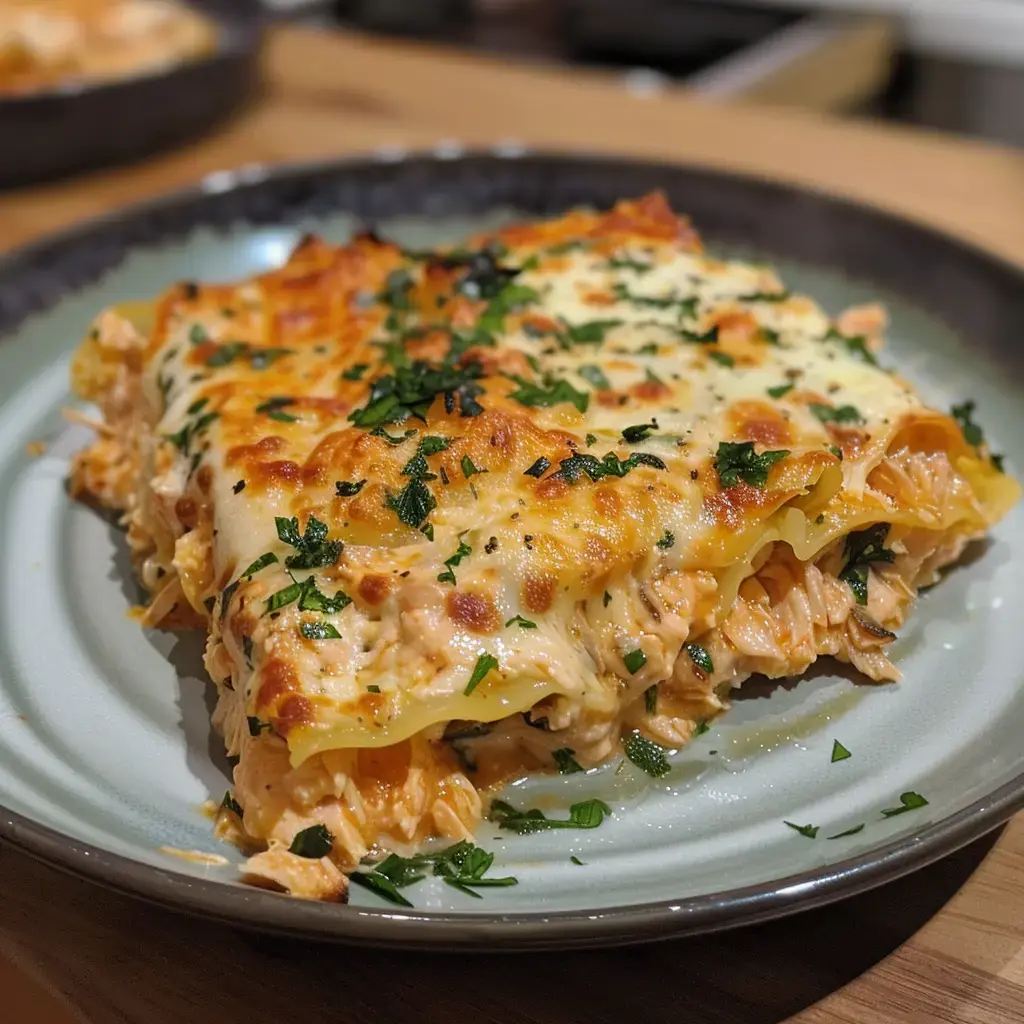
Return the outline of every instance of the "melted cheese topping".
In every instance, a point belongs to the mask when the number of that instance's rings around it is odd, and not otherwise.
[[[462,838],[477,820],[485,750],[492,777],[550,764],[552,749],[571,747],[586,765],[611,756],[624,729],[637,728],[672,747],[687,741],[698,722],[724,708],[729,688],[754,671],[778,676],[801,671],[823,652],[845,657],[875,679],[896,676],[884,653],[915,592],[1018,499],[1019,489],[948,415],[927,408],[906,381],[877,365],[885,314],[870,306],[832,320],[807,296],[790,294],[769,267],[707,257],[690,225],[654,195],[601,214],[574,212],[556,221],[511,227],[447,255],[411,253],[367,234],[340,248],[307,238],[281,269],[233,286],[178,285],[156,303],[102,314],[74,365],[77,390],[102,404],[106,433],[75,464],[74,488],[126,512],[139,575],[154,594],[146,621],[207,623],[207,666],[222,692],[216,720],[241,762],[235,780],[248,831],[272,844],[288,842],[303,821],[328,824],[353,864],[382,833],[408,841],[438,832]]]
[[[21,93],[83,81],[94,81],[135,75],[211,51],[216,31],[206,19],[183,3],[163,0],[0,0],[0,93]]]

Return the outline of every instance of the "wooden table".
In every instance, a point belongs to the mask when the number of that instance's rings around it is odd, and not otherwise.
[[[908,879],[831,908],[756,929],[645,948],[563,955],[456,957],[380,953],[262,938],[182,918],[58,874],[5,847],[0,852],[0,1021],[67,1024],[74,1020],[147,1024],[413,1021],[577,1024],[689,1022],[693,1024],[926,1024],[1018,1024],[1024,1020],[1024,818]],[[1024,263],[1024,155],[956,140],[745,106],[715,107],[674,92],[639,99],[605,74],[507,66],[464,55],[280,29],[267,53],[268,87],[263,101],[216,136],[138,167],[0,197],[0,249],[222,168],[255,161],[306,160],[389,144],[428,145],[445,138],[483,144],[513,138],[541,145],[670,157],[799,181],[856,196],[952,231]]]

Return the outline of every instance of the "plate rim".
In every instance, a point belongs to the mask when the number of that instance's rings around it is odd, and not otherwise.
[[[601,908],[515,913],[454,913],[316,903],[227,881],[196,877],[134,859],[77,839],[0,805],[0,839],[46,864],[112,890],[193,915],[278,934],[402,949],[481,951],[624,945],[719,931],[783,917],[828,904],[900,878],[958,850],[1003,824],[1024,806],[1024,772],[948,816],[853,857],[756,884],[687,897]],[[1024,284],[1024,268],[1006,257],[935,226],[860,199],[788,179],[728,171],[698,163],[575,150],[534,149],[519,145],[452,149],[450,141],[434,149],[398,150],[388,147],[339,158],[279,165],[252,165],[207,176],[197,183],[78,223],[0,255],[0,285],[8,274],[37,265],[41,256],[114,225],[133,222],[159,211],[188,206],[211,195],[274,186],[307,176],[336,176],[385,164],[414,162],[442,169],[456,162],[506,162],[531,159],[556,164],[602,164],[608,167],[689,170],[729,180],[739,187],[755,183],[789,196],[810,195],[893,226],[908,227],[927,241],[953,247]],[[11,331],[39,311],[30,310],[8,327]],[[0,343],[10,340],[0,320]]]

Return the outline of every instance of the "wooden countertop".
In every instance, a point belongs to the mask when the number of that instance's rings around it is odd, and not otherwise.
[[[581,1024],[688,1021],[698,1024],[1017,1024],[1024,1019],[1024,818],[1002,831],[903,881],[821,911],[728,935],[621,951],[472,958],[385,953],[247,936],[225,927],[189,920],[63,876],[6,847],[0,850],[0,1018],[14,1023],[257,1024],[312,1020],[354,1024],[373,1021]],[[851,195],[947,229],[1024,264],[1024,154],[957,140],[753,107],[703,105],[676,91],[639,99],[608,75],[509,65],[437,50],[282,28],[272,38],[267,58],[268,85],[264,99],[223,131],[190,147],[135,167],[0,197],[0,251],[79,219],[244,163],[308,160],[386,145],[426,146],[447,138],[478,145],[515,138],[535,145],[680,159],[801,182]]]

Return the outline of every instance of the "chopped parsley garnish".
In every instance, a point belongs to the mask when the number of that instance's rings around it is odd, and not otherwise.
[[[574,865],[581,866],[586,866],[586,862],[583,861],[575,855],[571,855],[570,860]]]
[[[724,352],[716,351],[709,351],[708,356],[717,363],[727,368],[732,368],[735,364],[733,357]]]
[[[476,329],[487,334],[501,333],[504,327],[504,319],[507,314],[539,300],[540,296],[534,289],[520,284],[512,283],[507,285],[491,300],[484,312],[477,322]]]
[[[502,800],[493,800],[488,818],[502,829],[513,831],[520,835],[527,835],[546,830],[565,829],[591,829],[600,826],[606,816],[611,816],[612,812],[608,805],[599,799],[592,799],[569,806],[569,819],[552,819],[547,817],[544,812],[536,808],[524,811],[519,810]]]
[[[421,479],[414,477],[398,495],[388,494],[386,501],[387,507],[391,508],[402,522],[414,528],[419,528],[436,506],[436,500]]]
[[[208,340],[208,334],[205,328],[200,324],[196,323],[191,326],[189,331],[188,338],[189,342],[194,345],[202,344]]]
[[[666,550],[672,547],[675,542],[675,537],[673,533],[666,529],[661,539],[656,542],[656,547]]]
[[[290,569],[314,569],[334,565],[344,546],[341,540],[327,540],[328,529],[327,525],[311,515],[307,521],[305,533],[299,534],[297,517],[275,517],[278,536],[281,541],[296,549],[297,553],[285,559],[285,566]]]
[[[406,430],[402,435],[392,435],[379,426],[370,431],[371,436],[379,437],[385,440],[388,445],[392,447],[396,447],[403,444],[417,432],[413,429]]]
[[[844,457],[843,451],[841,447],[833,444],[828,446],[828,451],[841,461],[843,461]]]
[[[624,321],[617,319],[609,319],[605,320],[596,320],[574,325],[565,325],[565,336],[570,342],[579,344],[596,343],[602,343],[608,331],[622,325]]]
[[[950,413],[960,428],[965,441],[970,445],[977,448],[985,444],[983,429],[973,420],[973,414],[977,404],[973,401],[969,400],[961,404],[953,406]],[[1000,454],[990,454],[989,458],[991,463],[997,471],[1004,472],[1003,466],[1004,456]]]
[[[585,437],[585,444],[590,447],[597,443],[598,438],[592,433],[587,433]]]
[[[437,576],[437,580],[455,585],[457,581],[453,569],[460,564],[462,560],[472,554],[472,548],[460,539],[459,545],[455,553],[449,558],[444,561],[447,570]]]
[[[380,694],[381,690],[380,686],[375,684],[369,684],[366,688],[368,693]]]
[[[272,612],[288,605],[297,600],[302,595],[302,584],[294,582],[281,590],[273,594],[266,602],[266,608],[267,612]]]
[[[333,848],[334,836],[324,824],[317,824],[302,830],[296,834],[289,848],[289,852],[305,858],[314,859],[319,859],[328,855]]]
[[[586,382],[590,384],[597,390],[611,390],[611,385],[605,374],[597,365],[591,364],[586,364],[578,367],[577,372]]]
[[[332,596],[327,596],[317,588],[314,578],[310,576],[300,584],[300,592],[298,596],[298,606],[301,611],[314,611],[329,614],[337,614],[352,603],[352,599],[343,591],[339,590]]]
[[[644,695],[645,703],[645,710],[647,714],[655,714],[657,711],[657,684],[651,686],[646,690]]]
[[[355,381],[360,381],[368,368],[370,364],[359,363],[342,372],[341,377],[346,380]]]
[[[252,368],[258,370],[263,370],[277,359],[286,355],[292,354],[293,350],[286,348],[279,348],[269,347],[265,348],[251,349],[248,354],[249,361]]]
[[[467,479],[476,474],[488,473],[487,469],[477,466],[469,455],[464,455],[461,460],[460,464],[464,477]]]
[[[849,758],[852,756],[851,752],[841,744],[839,740],[834,740],[831,756],[831,763],[835,763]]]
[[[327,622],[319,621],[308,621],[302,623],[300,629],[301,633],[305,638],[313,640],[342,639],[341,635],[333,625]]]
[[[838,577],[850,586],[859,605],[866,605],[868,600],[869,565],[874,562],[891,563],[895,557],[894,552],[883,547],[890,528],[889,524],[879,523],[867,529],[850,533],[846,538],[845,547],[846,565]]]
[[[618,281],[613,287],[614,296],[619,301],[630,302],[633,306],[662,309],[667,309],[680,303],[679,299],[674,296],[663,297],[640,295],[631,292],[627,285]]]
[[[427,878],[426,868],[431,867],[433,875],[440,878],[447,884],[470,896],[481,898],[476,889],[490,887],[506,887],[519,884],[515,877],[487,877],[495,856],[465,840],[453,846],[434,853],[418,853],[407,859],[394,854],[371,866],[369,870],[357,870],[349,876],[350,880],[395,904],[408,907],[413,906],[398,890]]]
[[[623,655],[623,661],[626,668],[631,675],[635,674],[646,665],[647,659],[645,652],[640,648],[636,648]]]
[[[666,756],[665,748],[643,736],[640,732],[634,731],[624,743],[624,753],[629,760],[648,775],[656,779],[662,778],[670,772],[671,766]]]
[[[844,405],[836,407],[818,403],[810,403],[807,408],[823,423],[836,423],[840,424],[853,423],[863,423],[864,419],[858,408],[851,405]]]
[[[710,730],[710,724],[705,720],[700,720],[696,725],[692,735],[694,737],[698,737],[704,734]],[[716,753],[716,751],[711,751],[711,753]]]
[[[225,792],[224,797],[222,801],[221,808],[235,814],[240,818],[243,816],[243,810],[240,804],[234,798],[229,790]]]
[[[237,494],[244,490],[246,485],[246,482],[243,478],[234,484],[232,488],[233,493]]]
[[[517,389],[511,392],[508,397],[527,407],[549,407],[562,403],[569,403],[575,406],[580,413],[586,413],[589,403],[589,395],[576,390],[566,380],[558,380],[550,376],[544,376],[542,384],[529,381],[517,375],[510,375],[510,379],[518,385]]]
[[[272,725],[268,722],[262,722],[257,716],[247,716],[247,723],[250,736],[257,737],[264,731],[268,732],[272,730]]]
[[[800,826],[788,821],[784,821],[784,824],[806,838],[815,839],[818,833],[820,826],[806,825]]]
[[[479,656],[469,680],[464,690],[464,695],[470,695],[484,679],[490,671],[497,668],[499,664],[498,659],[489,653],[484,653]]]
[[[272,552],[266,552],[250,564],[239,576],[250,579],[257,572],[270,565],[278,562],[277,556]]]
[[[606,607],[608,606],[612,599],[612,595],[606,590],[603,595],[603,606]]]
[[[651,432],[657,428],[657,423],[653,421],[650,423],[634,425],[625,427],[621,432],[623,438],[627,443],[634,444],[647,440]]]
[[[365,478],[358,481],[335,481],[336,495],[340,497],[352,497],[360,492],[367,482]]]
[[[439,436],[425,436],[420,440],[415,454],[406,464],[401,471],[403,475],[425,480],[435,479],[435,475],[430,471],[426,458],[449,448],[451,443],[450,439]]]
[[[523,475],[531,476],[539,479],[550,468],[551,464],[550,460],[543,456],[541,456],[527,469],[524,471]]]
[[[537,624],[534,622],[524,618],[519,613],[505,622],[505,628],[509,628],[513,625],[517,625],[522,629],[533,629],[537,628]]]
[[[762,488],[766,485],[770,469],[776,463],[790,454],[789,450],[766,451],[759,455],[754,450],[754,443],[750,441],[737,443],[724,441],[719,443],[713,466],[718,474],[721,486],[726,489],[737,486],[741,480],[751,486]]]
[[[472,362],[458,368],[445,364],[435,366],[419,359],[409,365],[398,366],[393,373],[379,377],[372,383],[367,404],[349,414],[348,419],[357,426],[367,428],[402,422],[410,416],[425,421],[427,412],[436,398],[444,395],[446,412],[453,412],[458,397],[461,417],[477,416],[483,409],[475,399],[484,390],[475,382],[483,373],[480,363]]]
[[[881,812],[884,817],[891,817],[916,809],[926,806],[928,804],[928,800],[916,792],[909,791],[900,794],[900,807],[883,809]]]
[[[201,397],[195,401],[187,408],[186,413],[189,415],[193,415],[199,412],[208,404],[209,400],[207,397]]]
[[[248,350],[248,345],[244,342],[231,342],[218,346],[205,361],[205,366],[216,368],[228,365]]]
[[[559,774],[571,774],[584,772],[585,770],[574,758],[575,751],[570,748],[561,748],[553,751],[552,756],[559,770]]]
[[[608,269],[615,270],[626,269],[631,270],[638,274],[643,274],[648,272],[653,269],[653,264],[641,262],[628,257],[611,256],[605,265]]]
[[[865,826],[864,822],[859,824],[837,834],[828,836],[827,839],[832,840],[843,838],[857,834],[863,830]]]
[[[757,292],[745,295],[738,296],[736,301],[751,303],[760,302],[769,303],[787,301],[792,294],[787,290],[776,292]]]
[[[279,422],[297,422],[299,418],[283,411],[287,407],[296,404],[296,399],[284,396],[275,396],[256,406],[255,412],[265,414],[269,418]]]
[[[692,344],[716,344],[719,340],[719,329],[717,325],[714,325],[704,332],[699,333],[680,328],[676,332],[682,340]],[[717,353],[709,352],[710,356],[715,357]]]
[[[560,468],[553,476],[573,483],[585,474],[594,482],[608,476],[623,477],[631,470],[641,465],[646,465],[661,470],[666,470],[666,465],[660,458],[644,453],[633,453],[626,460],[619,459],[615,453],[609,452],[600,460],[592,455],[577,452],[568,458],[560,461]]]
[[[849,353],[871,366],[878,367],[878,362],[875,356],[868,346],[864,336],[845,336],[835,329],[831,327],[825,336],[825,340],[835,340],[844,343]]]
[[[698,668],[703,672],[710,676],[714,673],[714,667],[712,657],[705,647],[696,643],[685,643],[684,648],[694,664]]]
[[[405,310],[410,310],[412,307],[410,294],[414,286],[414,282],[408,270],[399,267],[389,273],[379,297],[380,301],[394,309]]]

